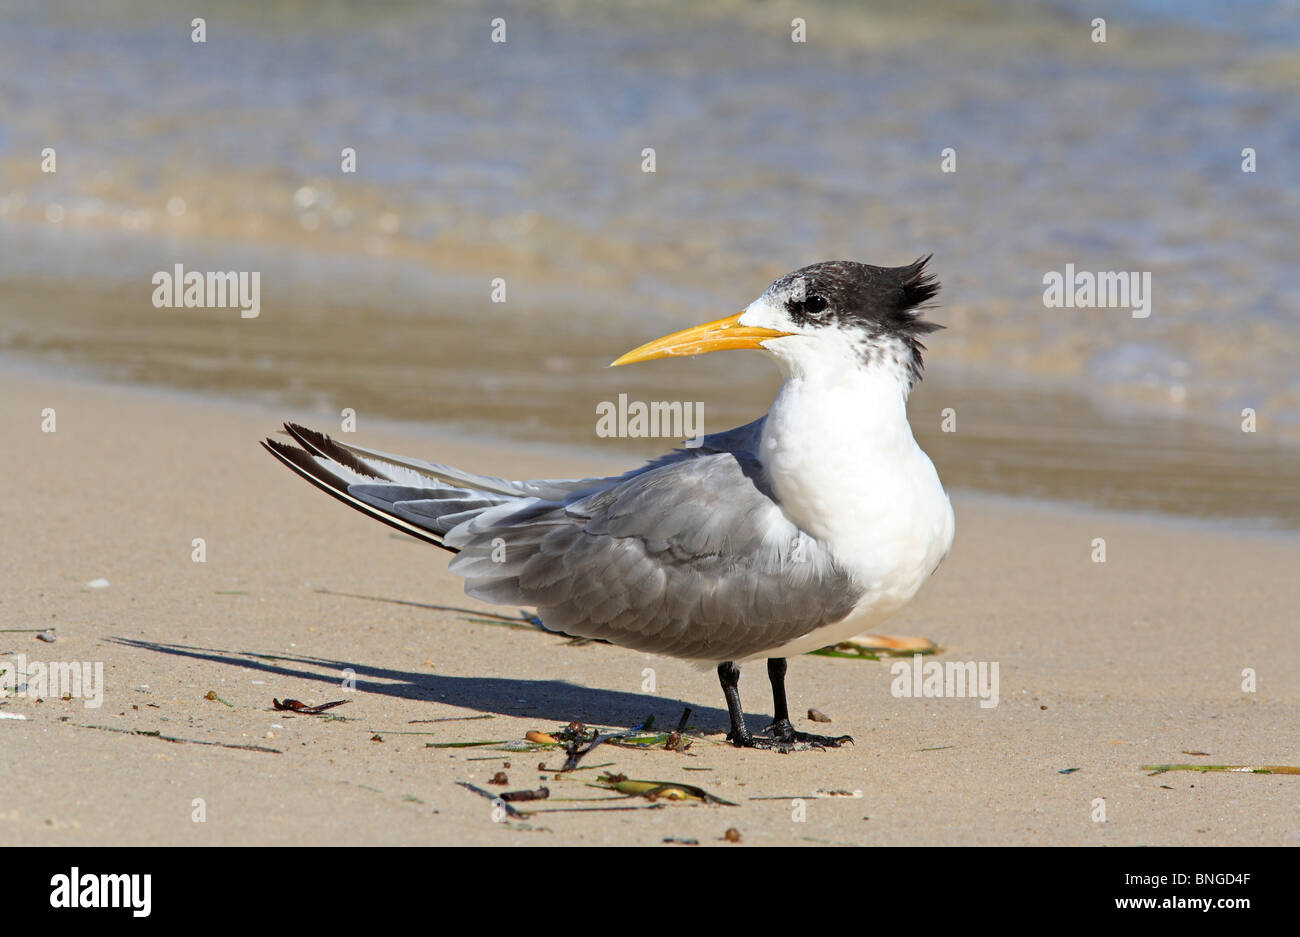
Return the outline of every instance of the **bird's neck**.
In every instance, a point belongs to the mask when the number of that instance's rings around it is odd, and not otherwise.
[[[816,449],[851,441],[856,452],[874,449],[884,452],[892,448],[915,445],[906,410],[911,384],[906,364],[889,357],[864,367],[858,362],[824,362],[822,367],[802,366],[800,362],[783,362],[784,380],[772,408],[780,435],[797,435],[809,444],[815,436],[823,441]]]
[[[888,510],[890,499],[903,493],[916,469],[918,458],[930,463],[915,441],[905,412],[909,383],[903,368],[886,361],[870,367],[790,368],[764,425],[761,457],[782,507],[797,524],[817,538],[832,536],[841,524],[858,522],[862,511]]]

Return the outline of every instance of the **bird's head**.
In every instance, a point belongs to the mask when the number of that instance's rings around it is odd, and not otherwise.
[[[919,380],[923,365],[921,336],[943,327],[920,318],[920,309],[939,292],[939,283],[925,270],[929,256],[902,267],[887,268],[847,261],[828,261],[801,268],[774,281],[763,294],[739,314],[668,335],[624,354],[612,366],[672,356],[686,356],[727,349],[760,348],[776,355],[786,374],[798,374],[842,365],[893,370],[909,388]]]

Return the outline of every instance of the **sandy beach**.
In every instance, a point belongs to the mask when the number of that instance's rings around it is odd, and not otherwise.
[[[951,555],[917,600],[883,630],[931,638],[943,649],[933,660],[998,662],[999,702],[893,697],[889,662],[806,656],[790,662],[791,711],[822,710],[856,745],[824,752],[738,751],[720,742],[726,721],[714,673],[616,648],[503,626],[517,611],[468,600],[441,553],[347,511],[278,467],[256,444],[288,416],[332,430],[338,418],[92,382],[7,363],[0,371],[0,422],[5,440],[0,660],[103,662],[102,706],[80,699],[12,697],[0,703],[0,732],[11,768],[0,802],[0,841],[11,844],[655,844],[674,839],[716,844],[733,827],[746,844],[1300,844],[1300,778],[1276,774],[1145,772],[1141,764],[1287,765],[1300,763],[1300,650],[1295,639],[1300,543],[1293,535],[1235,532],[1227,525],[1123,515],[956,493],[957,538]],[[604,464],[557,449],[445,438],[425,429],[369,421],[361,414],[356,441],[513,477],[571,476],[626,468],[613,454]],[[674,726],[686,706],[700,737],[685,753],[601,746],[578,771],[556,779],[563,754],[427,747],[427,743],[512,740],[573,721],[627,729],[653,714],[658,726]],[[647,806],[643,800],[597,804],[568,799],[609,796],[585,784],[607,769],[633,778],[695,784],[736,806],[676,803],[635,810],[580,812],[570,808]],[[463,785],[490,791],[551,788],[534,816],[494,819],[492,802]],[[741,686],[752,727],[761,728],[771,707],[762,665],[748,665]],[[315,704],[347,699],[327,717],[274,711],[272,698]],[[1106,563],[1093,562],[1095,538],[1105,539]],[[55,432],[41,431],[46,408],[54,410]],[[1256,690],[1242,691],[1245,670],[1254,671]],[[54,629],[54,644],[27,629]],[[205,563],[192,559],[202,537]]]

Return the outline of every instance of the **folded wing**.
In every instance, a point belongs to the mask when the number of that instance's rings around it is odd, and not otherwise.
[[[565,481],[508,481],[344,444],[296,426],[285,426],[302,449],[267,440],[268,450],[297,473],[365,514],[457,553],[449,568],[467,579],[466,593],[489,602],[535,606],[547,628],[658,654],[708,661],[737,659],[778,646],[849,615],[863,591],[817,541],[788,520],[773,496],[755,452],[762,421],[705,439],[702,447],[679,450],[622,477]]]

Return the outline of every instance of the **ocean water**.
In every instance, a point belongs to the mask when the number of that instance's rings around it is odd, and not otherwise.
[[[754,355],[606,372],[604,363],[660,333],[737,311],[784,271],[830,257],[893,265],[930,253],[943,286],[927,374],[912,407],[919,435],[957,484],[1115,505],[1300,523],[1300,297],[1295,288],[1300,224],[1300,8],[1293,0],[1086,2],[699,4],[226,2],[206,11],[206,43],[191,42],[193,12],[163,2],[0,3],[0,351],[143,381],[593,444],[594,405],[617,396],[707,400],[711,431],[761,413],[775,383]],[[235,310],[155,309],[150,277],[179,263],[192,270],[259,270],[262,315],[243,321]],[[1046,308],[1043,277],[1066,268],[1151,274],[1151,315],[1135,319],[1126,308]],[[957,411],[958,432],[940,435],[940,412]],[[792,18],[806,21],[807,42],[791,42]],[[1107,42],[1091,41],[1095,16],[1106,18]],[[506,43],[491,42],[494,16],[505,19]],[[55,149],[57,172],[41,172],[44,147]],[[356,173],[341,172],[343,148],[356,151]],[[507,302],[490,301],[494,279],[505,280]],[[941,172],[944,148],[955,150],[956,172]],[[1255,151],[1256,172],[1242,172],[1243,148]],[[1256,433],[1242,433],[1243,410],[1255,413]]]

